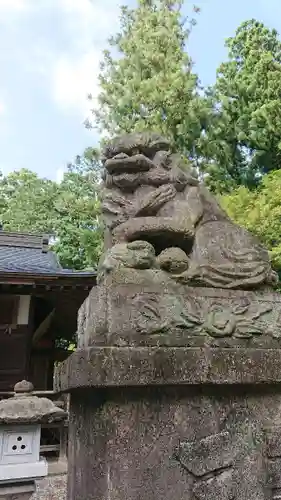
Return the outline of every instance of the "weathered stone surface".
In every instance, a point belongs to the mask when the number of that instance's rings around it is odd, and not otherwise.
[[[234,449],[230,434],[227,432],[223,432],[218,434],[214,434],[198,440],[190,442],[181,442],[178,451],[177,457],[182,466],[195,476],[203,476],[210,472],[214,471],[218,469],[227,468],[233,465],[233,461],[237,453],[237,443]]]
[[[281,458],[277,458],[279,459],[272,460],[268,460],[267,473],[268,471],[268,484],[273,488],[281,487]]]
[[[270,458],[280,458],[281,460],[281,426],[279,427],[273,427],[269,429],[267,429],[265,433],[266,437],[267,450],[267,456]],[[280,419],[280,424],[281,422],[281,417]]]
[[[159,267],[163,270],[173,274],[174,276],[179,275],[185,271],[187,271],[189,266],[189,259],[184,251],[177,247],[171,247],[164,250],[158,255],[157,260]]]
[[[22,395],[27,394],[31,395],[33,393],[34,389],[34,387],[32,383],[28,381],[24,380],[17,382],[14,387],[14,393],[18,395]]]
[[[193,173],[178,156],[170,153],[169,141],[156,134],[132,134],[116,139],[104,149],[104,188],[102,208],[106,227],[105,238],[106,250],[119,243],[128,243],[135,240],[144,240],[152,244],[157,254],[171,247],[178,247],[185,253],[184,262],[188,257],[190,266],[180,274],[183,282],[227,289],[249,289],[274,284],[277,280],[277,275],[271,269],[268,253],[253,235],[233,223],[223,211],[215,199],[203,185],[199,184]]]
[[[155,250],[150,243],[143,241],[135,241],[127,244],[123,243],[117,244],[106,252],[99,264],[99,281],[104,280],[104,278],[114,270],[118,270],[123,268],[134,269],[149,269],[156,264]]]
[[[273,489],[271,493],[272,493],[272,497],[270,497],[274,500],[281,500],[281,489],[279,488],[275,488],[277,489]]]
[[[104,280],[103,284],[93,289],[80,310],[78,334],[78,347],[84,347],[92,345],[139,346],[195,346],[277,348],[281,347],[281,295],[273,292],[229,290],[181,286],[165,278],[163,271],[159,270],[150,275],[151,270],[130,269],[115,270],[113,275]]]
[[[104,347],[93,347],[86,349],[79,349],[57,368],[55,378],[55,390],[60,391],[71,391],[78,388],[121,387],[154,385],[158,386],[173,385],[185,385],[212,384],[222,385],[249,384],[274,384],[281,383],[281,351],[277,349],[217,349],[154,347],[132,348]]]
[[[0,485],[0,499],[3,500],[29,500],[34,492],[35,490],[35,483],[34,481],[30,481],[22,484],[14,484],[16,483],[10,484],[4,484]]]
[[[82,391],[74,391],[71,397],[69,466],[72,471],[68,484],[68,499],[103,500],[107,498],[136,500],[140,498],[147,500],[155,499],[170,500],[176,498],[182,500],[267,500],[274,497],[273,493],[279,483],[276,477],[274,483],[268,480],[269,471],[265,453],[264,426],[270,426],[281,409],[281,393],[278,389],[261,387],[254,391],[250,388],[234,392],[232,388],[206,386],[199,391],[193,387],[156,388],[152,387]],[[194,443],[195,466],[190,459],[186,468],[179,456],[179,443]],[[202,445],[206,452],[201,454]]]
[[[51,422],[63,420],[67,415],[65,411],[57,407],[50,399],[38,397],[32,394],[33,386],[30,382],[23,381],[16,384],[14,389],[15,393],[14,397],[0,401],[0,424],[8,424],[41,423],[46,422],[51,423]]]
[[[193,493],[196,499],[201,500],[234,500],[236,497],[235,491],[237,490],[237,485],[235,484],[233,470],[224,470],[216,476],[210,478],[206,480],[199,481],[194,485]]]

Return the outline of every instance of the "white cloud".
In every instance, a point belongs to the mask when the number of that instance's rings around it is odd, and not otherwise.
[[[29,10],[30,4],[30,0],[0,0],[0,14],[4,14],[6,15],[10,13],[20,13]]]
[[[87,24],[89,19],[92,18],[93,12],[93,3],[89,0],[79,0],[77,3],[77,0],[58,0],[59,5],[60,3],[60,8],[65,11],[65,13],[76,17],[76,20],[78,15],[78,21],[82,21],[86,24]]]
[[[73,112],[77,112],[85,118],[89,111],[90,103],[86,97],[90,92],[94,97],[98,92],[98,86],[97,77],[99,70],[99,64],[100,54],[98,50],[90,49],[83,54],[76,56],[65,55],[60,57],[54,64],[53,73],[53,91],[56,102],[66,111]]]
[[[5,115],[7,110],[6,104],[4,100],[0,98],[0,117],[4,117],[2,116]]]
[[[84,120],[89,113],[89,108],[93,106],[93,102],[90,103],[87,99],[87,95],[90,94],[95,98],[98,93],[98,85],[99,63],[102,57],[102,51],[105,47],[109,36],[117,30],[118,26],[119,9],[120,5],[114,0],[105,0],[97,5],[97,1],[85,0],[59,0],[60,7],[63,13],[65,22],[70,40],[69,50],[63,54],[59,55],[53,66],[52,77],[52,86],[54,99],[61,108],[66,111],[79,113]]]
[[[10,131],[10,126],[9,115],[7,107],[7,104],[6,95],[5,98],[2,92],[0,94],[0,134],[2,141],[5,136],[6,138]],[[2,169],[3,170],[1,167],[0,170]]]
[[[28,11],[32,16],[35,12],[42,16],[42,11],[50,13],[61,20],[61,33],[64,47],[60,49],[43,35],[41,40],[26,51],[25,45],[20,60],[26,71],[40,75],[44,80],[55,103],[65,113],[78,115],[81,121],[89,116],[89,110],[94,104],[86,98],[90,94],[95,98],[98,93],[98,84],[99,64],[102,58],[102,51],[107,45],[107,38],[118,30],[120,9],[123,0],[0,0],[0,17],[6,12],[22,13]]]
[[[77,44],[81,43],[91,43],[94,41],[99,41],[107,38],[111,31],[117,29],[120,10],[120,7],[124,2],[117,0],[58,0],[58,3],[65,16],[65,20],[69,29],[73,32],[79,33],[80,37],[76,41]]]

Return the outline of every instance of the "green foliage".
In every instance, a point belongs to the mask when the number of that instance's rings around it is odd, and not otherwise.
[[[178,151],[192,157],[199,155],[202,132],[208,115],[205,99],[200,95],[198,77],[192,70],[192,63],[185,49],[194,19],[183,19],[181,11],[184,0],[140,0],[136,9],[121,8],[121,31],[110,39],[111,51],[105,51],[99,79],[101,91],[98,98],[99,106],[93,110],[94,125],[109,136],[134,131],[155,130],[170,138]],[[194,7],[194,14],[199,10]]]
[[[82,157],[77,157],[75,163],[69,165],[62,181],[59,186],[58,195],[54,205],[55,213],[54,229],[55,233],[58,237],[58,241],[54,246],[62,264],[66,267],[77,269],[92,269],[96,267],[100,254],[102,246],[102,232],[99,217],[100,204],[98,195],[99,189],[99,177],[100,167],[96,150],[88,148]]]
[[[212,126],[208,129],[207,140],[208,156],[212,158],[209,182],[212,188],[218,191],[230,190],[237,185],[244,185],[251,188],[257,185],[264,174],[280,168],[281,152],[281,130],[280,126],[281,118],[281,46],[276,30],[270,30],[258,21],[252,20],[241,24],[233,38],[229,38],[226,43],[229,59],[218,68],[216,85],[210,91],[215,103],[215,112],[212,121]]]
[[[6,176],[1,175],[0,182],[0,217],[5,230],[20,231],[47,232],[52,232],[53,228],[53,222],[52,217],[54,209],[54,204],[58,194],[58,185],[49,180],[39,178],[37,174],[26,169],[10,173]]]
[[[281,276],[281,171],[278,170],[264,176],[259,186],[256,190],[250,190],[245,187],[240,187],[230,194],[222,196],[220,201],[223,207],[234,221],[248,229],[258,236],[261,241],[266,245],[270,252],[272,260],[274,266]]]
[[[50,180],[40,178],[37,174],[24,169],[10,174],[0,179],[0,218],[5,230],[44,233],[51,234],[54,238],[54,248],[63,267],[80,270],[85,268],[90,269],[95,268],[101,251],[102,242],[99,215],[100,204],[98,199],[99,185],[99,164],[96,151],[89,148],[82,157],[77,157],[74,164],[69,165],[61,183],[59,184]]]

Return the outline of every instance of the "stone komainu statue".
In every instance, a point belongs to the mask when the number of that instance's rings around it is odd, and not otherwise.
[[[276,283],[277,275],[271,268],[268,253],[254,236],[231,221],[213,196],[204,185],[199,183],[192,171],[179,156],[172,153],[169,141],[154,133],[136,133],[115,139],[104,149],[104,188],[102,208],[105,225],[105,252],[100,267],[100,274],[114,268],[114,263],[133,268],[152,267],[159,267],[173,278],[182,283],[220,288],[237,289],[251,289]],[[156,258],[152,259],[155,251]]]
[[[169,141],[154,133],[128,134],[114,140],[105,148],[103,161],[104,165],[102,207],[105,229],[105,250],[99,264],[98,275],[98,286],[94,288],[79,312],[78,345],[108,345],[112,346],[159,345],[198,347],[205,346],[224,347],[257,345],[261,347],[271,345],[279,346],[281,335],[281,318],[280,295],[271,290],[277,281],[277,276],[271,267],[268,253],[254,235],[232,222],[205,186],[199,182],[192,170],[180,156],[172,153]]]

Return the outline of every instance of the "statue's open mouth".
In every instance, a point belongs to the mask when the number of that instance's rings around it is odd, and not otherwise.
[[[148,158],[142,154],[138,154],[131,156],[124,154],[119,154],[114,157],[110,159],[106,160],[104,166],[108,173],[112,175],[117,174],[125,173],[144,172],[149,170],[154,167],[154,163]]]
[[[118,242],[130,242],[142,240],[146,241],[153,245],[157,256],[162,250],[163,250],[172,246],[175,246],[180,248],[189,254],[191,250],[194,238],[194,232],[193,228],[189,223],[188,219],[177,220],[176,218],[170,217],[139,217],[137,218],[132,218],[125,222],[118,225],[115,229],[113,233]]]

